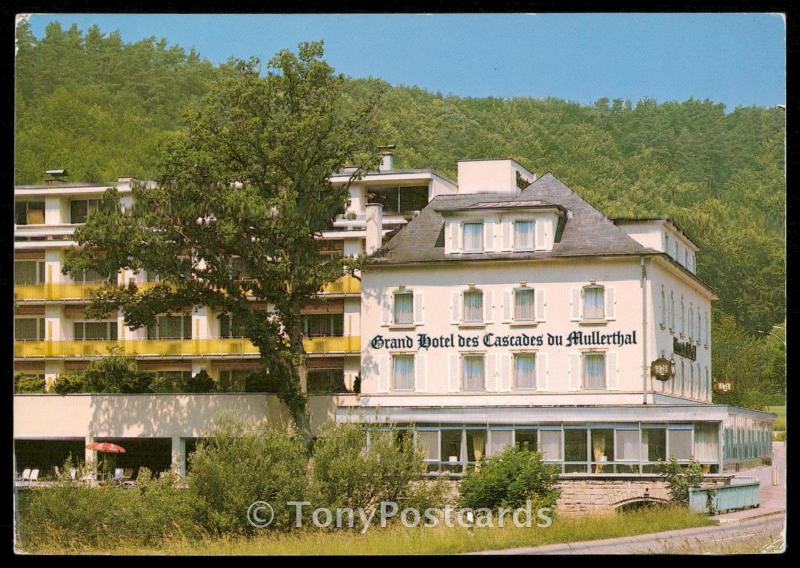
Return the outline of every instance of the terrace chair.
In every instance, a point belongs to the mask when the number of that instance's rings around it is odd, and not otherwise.
[[[25,468],[22,473],[18,480],[22,482],[24,482],[29,481],[31,472],[31,468]]]
[[[77,468],[73,468],[70,468],[69,473],[71,480],[76,481],[77,479]]]
[[[120,482],[123,487],[131,487],[135,485],[135,483],[132,479],[133,475],[133,468],[125,468],[122,476]]]
[[[115,468],[114,473],[112,479],[111,478],[112,483],[116,484],[122,481],[123,473],[123,468]]]
[[[39,471],[39,469],[33,469],[30,474],[30,476],[28,482],[28,486],[30,487],[33,483],[38,481]]]

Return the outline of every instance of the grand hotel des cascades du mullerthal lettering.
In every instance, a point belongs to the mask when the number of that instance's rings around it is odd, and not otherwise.
[[[549,333],[536,335],[522,333],[501,335],[493,333],[478,335],[447,334],[435,336],[425,333],[420,333],[415,336],[390,337],[379,335],[374,336],[370,342],[370,347],[374,349],[412,349],[423,350],[449,348],[510,347],[566,346],[565,347],[584,346],[637,345],[637,334],[634,330],[629,333],[620,332],[606,333],[595,331],[590,332],[574,331],[568,334],[554,335]]]

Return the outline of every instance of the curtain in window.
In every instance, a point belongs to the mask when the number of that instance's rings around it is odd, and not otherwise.
[[[583,389],[606,389],[605,362],[605,354],[584,354],[583,359],[583,384]]]
[[[717,424],[704,424],[695,424],[694,434],[695,458],[701,462],[717,462],[719,453],[719,447],[718,428]]]
[[[438,432],[434,431],[420,431],[416,433],[416,442],[426,460],[439,460],[439,441]]]
[[[692,448],[691,446],[692,434],[691,430],[668,430],[670,454],[670,457],[674,457],[680,460],[690,459],[692,456]]]
[[[517,321],[531,321],[535,319],[535,315],[534,290],[527,288],[520,288],[515,290],[514,295],[514,319]]]
[[[399,292],[394,294],[394,322],[400,324],[408,324],[413,323],[413,293],[407,292]]]
[[[512,445],[512,437],[513,431],[509,430],[493,430],[491,433],[491,440],[487,455],[490,456],[502,452],[507,447]]]
[[[465,356],[463,359],[463,378],[465,391],[482,391],[485,389],[484,368],[484,360],[483,356]]]
[[[522,389],[536,389],[535,356],[531,354],[526,355],[515,355],[515,367],[516,387]]]
[[[393,358],[394,365],[393,382],[393,390],[414,390],[414,357],[410,355],[398,355]]]
[[[602,319],[604,316],[604,290],[602,287],[593,286],[584,288],[584,302],[583,319]]]
[[[485,456],[486,442],[486,430],[467,430],[468,461],[478,462]]]
[[[534,247],[534,221],[516,221],[514,224],[514,248],[518,250],[533,249]]]
[[[615,460],[629,460],[638,461],[639,457],[639,442],[640,434],[638,430],[616,430],[616,451]]]
[[[463,293],[464,313],[464,322],[483,322],[483,293],[479,290],[471,290]]]
[[[561,430],[543,430],[540,432],[541,450],[542,458],[545,460],[561,460]]]
[[[464,244],[463,246],[465,251],[479,251],[483,249],[483,223],[463,223],[463,237]]]

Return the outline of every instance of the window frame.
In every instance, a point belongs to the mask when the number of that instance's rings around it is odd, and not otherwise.
[[[461,356],[461,392],[472,392],[483,393],[487,392],[486,385],[486,357],[484,353],[463,353]],[[481,360],[482,380],[482,384],[480,389],[467,389],[466,386],[466,371],[467,359],[476,360]]]
[[[416,389],[416,356],[412,353],[395,353],[391,355],[391,371],[390,390],[393,392],[414,392]],[[397,363],[398,359],[411,360],[411,386],[408,388],[399,388],[397,385]]]
[[[414,316],[414,311],[415,307],[414,302],[414,294],[412,290],[402,289],[404,290],[397,290],[392,293],[392,324],[402,326],[412,325],[415,323]],[[409,321],[401,321],[398,319],[397,302],[397,297],[401,295],[410,297],[411,307],[409,314]]]
[[[606,306],[606,291],[605,286],[598,284],[589,284],[582,287],[581,300],[581,319],[587,321],[604,321],[607,319]],[[601,296],[600,304],[602,311],[602,316],[595,316],[591,317],[587,316],[587,300],[588,296],[586,292],[591,291],[599,291]]]
[[[485,307],[484,303],[485,299],[485,295],[483,290],[479,288],[471,288],[462,292],[461,297],[462,306],[461,315],[461,323],[468,325],[480,325],[485,323]],[[480,307],[478,310],[480,315],[480,319],[467,319],[467,305],[466,298],[468,294],[474,294],[480,297]]]
[[[469,220],[465,221],[462,221],[461,225],[462,239],[462,253],[479,253],[484,252],[485,224],[482,220]],[[467,248],[467,231],[466,229],[467,225],[473,225],[480,226],[480,231],[479,248]]]
[[[515,391],[534,392],[537,390],[537,361],[536,352],[527,351],[525,352],[520,352],[512,353],[513,359],[513,388]],[[533,367],[532,386],[520,386],[517,364],[518,359],[522,357],[533,359]]]
[[[513,300],[512,322],[529,323],[537,321],[536,314],[536,293],[535,289],[527,286],[520,286],[514,288],[512,292]],[[517,308],[517,300],[520,292],[528,294],[531,294],[532,298],[530,305],[530,311],[531,309],[530,317],[525,319],[518,317]]]
[[[608,391],[607,368],[607,353],[604,351],[585,351],[581,353],[581,370],[581,390],[596,391]],[[597,358],[602,360],[602,376],[603,388],[591,388],[587,387],[587,381],[586,366],[588,358]]]
[[[520,218],[512,220],[512,246],[514,251],[533,251],[536,247],[536,238],[535,234],[536,228],[536,223],[535,219],[529,218]],[[517,225],[523,223],[530,224],[531,228],[530,233],[530,246],[517,246]]]

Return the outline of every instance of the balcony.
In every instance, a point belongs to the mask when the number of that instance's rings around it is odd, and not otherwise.
[[[41,284],[33,284],[15,285],[14,290],[15,300],[23,302],[61,301],[89,301],[91,297],[91,292],[101,287],[102,283],[45,283]],[[327,295],[359,295],[361,290],[361,281],[353,276],[343,276],[337,280],[329,283],[324,286],[320,293]],[[142,282],[137,284],[139,290],[145,290],[154,286],[157,282]]]
[[[38,341],[14,341],[14,357],[18,359],[55,358],[84,358],[101,357],[108,354],[108,349],[115,346],[121,347],[124,354],[131,356],[151,357],[232,356],[259,356],[259,351],[248,339],[243,339],[133,340],[111,341],[96,340]],[[304,348],[309,355],[346,354],[360,354],[360,336],[343,336],[341,337],[320,337],[304,339]]]

